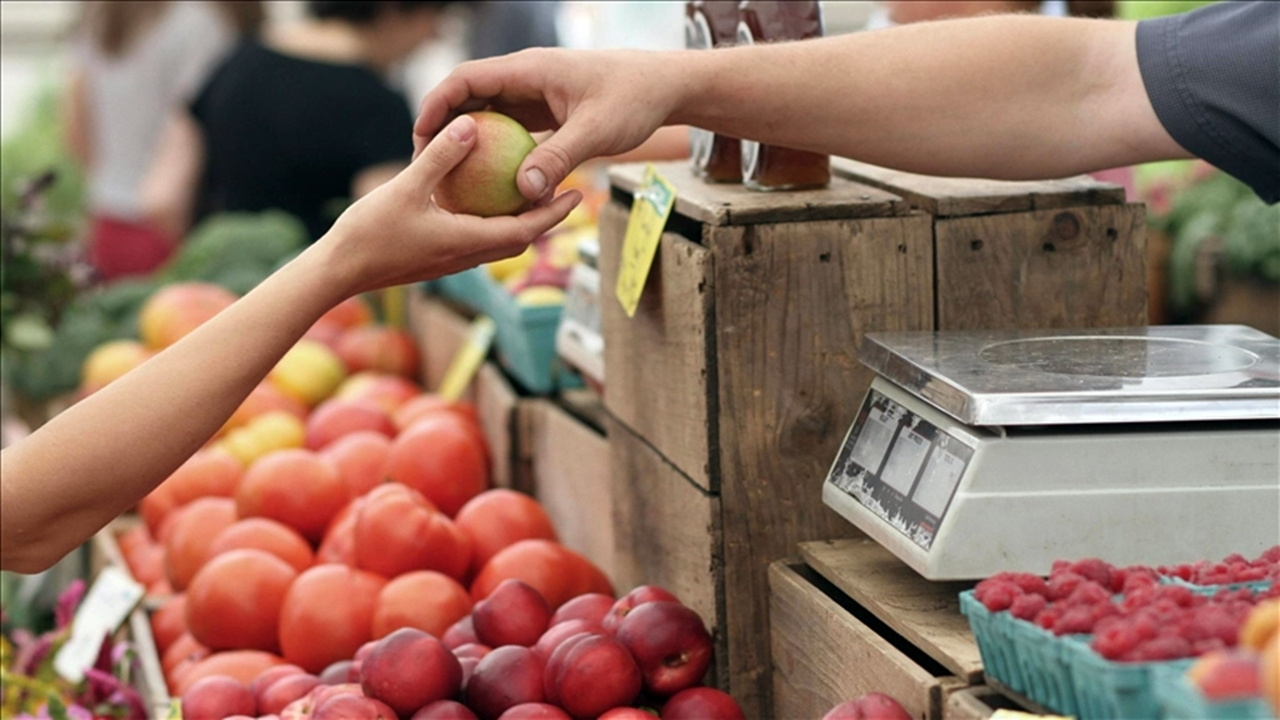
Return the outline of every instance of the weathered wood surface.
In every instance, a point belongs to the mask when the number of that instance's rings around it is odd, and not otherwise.
[[[1132,326],[1147,324],[1147,262],[1145,213],[1142,206],[1120,204],[937,220],[936,227],[938,328],[942,330]]]
[[[828,594],[812,580],[812,573],[801,563],[777,561],[769,569],[773,674],[773,718],[820,718],[835,705],[868,692],[883,692],[897,699],[913,717],[934,720],[942,718],[948,694],[967,686],[961,679],[937,674],[913,660],[908,654],[855,615],[846,600]]]
[[[611,413],[656,446],[667,458],[706,490],[714,492],[717,475],[711,445],[716,425],[710,406],[715,382],[707,367],[711,359],[714,283],[709,250],[673,234],[664,234],[635,316],[628,318],[614,293],[629,210],[612,201],[603,208],[600,221],[600,254],[602,322],[608,378],[605,387],[605,405]]]
[[[706,183],[694,176],[687,161],[653,163],[660,175],[676,187],[677,193],[673,213],[713,226],[789,222],[806,222],[829,219],[882,217],[905,214],[908,210],[907,204],[898,195],[834,175],[829,186],[821,189],[778,192],[762,192],[749,190],[740,184],[716,184]],[[615,188],[634,193],[643,182],[646,164],[622,164],[611,167],[610,179]]]
[[[944,711],[944,720],[985,720],[993,716],[996,710],[1003,709],[1027,711],[1027,708],[1016,703],[987,686],[975,686],[949,694]]]
[[[475,404],[481,429],[488,442],[492,483],[494,487],[524,489],[528,481],[527,472],[518,461],[521,440],[517,432],[517,416],[520,406],[531,401],[519,397],[507,377],[491,362],[485,362],[478,370],[469,394]]]
[[[728,643],[741,639],[727,634],[722,604],[723,588],[721,507],[718,497],[705,491],[610,414],[606,419],[606,431],[609,438],[613,529],[615,548],[615,585],[621,593],[643,584],[658,584],[673,592],[682,602],[699,613],[712,631],[716,646],[715,675],[717,684],[732,691],[743,703],[752,704],[756,699],[734,691],[735,679],[725,674]],[[745,706],[748,717],[763,717]],[[764,627],[755,631],[767,635]]]
[[[857,530],[821,502],[821,484],[873,375],[856,357],[863,335],[869,331],[926,330],[933,328],[932,247],[928,216],[920,216],[708,229],[708,244],[715,254],[716,326],[721,501],[725,520],[725,602],[731,640],[730,676],[754,678],[755,692],[768,696],[769,647],[761,631],[769,625],[765,590],[769,563],[793,555],[798,542],[848,536]]]
[[[550,516],[562,544],[584,555],[612,578],[616,576],[609,447],[606,437],[549,400],[533,400],[522,413],[524,429],[520,434],[528,444],[532,461],[531,492]]]
[[[832,158],[832,170],[836,175],[899,195],[916,207],[938,217],[950,217],[1080,206],[1122,204],[1125,200],[1124,188],[1119,185],[1097,181],[1087,176],[1081,176],[1043,181],[1008,181],[988,179],[927,176],[884,168],[844,158]]]
[[[972,583],[934,582],[926,580],[878,543],[866,537],[862,538],[803,543],[799,547],[800,555],[807,565],[955,675],[971,684],[981,683],[983,676],[981,658],[967,620],[959,611],[959,593],[971,587]]]

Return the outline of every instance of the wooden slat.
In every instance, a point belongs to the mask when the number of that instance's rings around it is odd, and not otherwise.
[[[612,578],[616,575],[613,531],[612,504],[608,442],[603,434],[586,425],[550,401],[536,400],[530,402],[535,420],[528,438],[532,459],[532,492],[552,519],[561,543],[587,557]]]
[[[635,316],[628,318],[614,294],[628,209],[610,202],[601,210],[600,231],[601,310],[607,372],[604,401],[609,411],[655,445],[667,457],[705,490],[715,491],[715,474],[710,446],[715,430],[715,418],[708,408],[714,380],[708,373],[714,289],[710,251],[671,233],[664,235]]]
[[[1126,199],[1123,187],[1082,176],[1043,181],[1009,181],[986,179],[927,176],[884,168],[844,158],[832,158],[833,172],[837,175],[900,195],[914,206],[938,217],[951,217],[1089,205],[1123,204]]]
[[[977,686],[955,692],[949,695],[944,710],[944,720],[987,720],[999,709],[1007,709],[1027,712],[1029,709],[1014,702],[987,686]]]
[[[971,587],[972,583],[934,582],[925,580],[873,539],[861,538],[805,543],[799,546],[801,557],[814,570],[939,663],[969,684],[983,682],[981,658],[967,620],[959,611],[959,593]]]
[[[773,673],[773,718],[821,718],[835,705],[868,692],[883,692],[897,699],[914,718],[941,719],[947,693],[964,686],[958,679],[947,676],[937,677],[912,659],[806,578],[804,565],[780,560],[769,568]]]
[[[726,642],[735,639],[726,635],[723,610],[717,599],[723,596],[721,509],[719,499],[703,490],[613,416],[605,416],[609,445],[615,552],[615,585],[621,594],[641,584],[657,584],[671,591],[685,604],[699,613],[712,631],[716,645],[716,679],[721,687],[729,687],[734,679],[726,675]],[[750,704],[753,700],[734,691],[735,698]],[[763,717],[746,707],[748,717]]]
[[[521,400],[504,374],[491,362],[486,362],[480,367],[472,384],[470,394],[475,404],[481,429],[488,442],[492,484],[496,487],[522,489],[527,480],[518,461],[520,439],[517,435],[519,425],[516,419],[517,407],[529,401]]]
[[[725,521],[725,588],[730,637],[741,646],[730,656],[732,678],[751,677],[755,683],[747,693],[769,694],[766,591],[768,563],[793,555],[796,542],[850,536],[858,531],[821,502],[822,482],[873,376],[858,360],[857,349],[865,332],[881,330],[926,330],[932,328],[932,246],[928,216],[708,229],[709,243],[715,253],[717,375],[719,379],[721,499]]]
[[[693,175],[687,161],[653,163],[660,174],[677,189],[674,213],[714,226],[785,222],[803,222],[828,219],[881,217],[904,214],[909,209],[901,197],[889,192],[834,175],[828,187],[822,189],[778,192],[761,192],[748,190],[741,184],[708,184]],[[628,192],[634,192],[642,182],[646,164],[624,164],[612,166],[609,179],[614,186]]]
[[[1109,205],[938,220],[935,226],[937,257],[938,328],[944,330],[1132,326],[1147,323],[1145,216],[1141,205]]]

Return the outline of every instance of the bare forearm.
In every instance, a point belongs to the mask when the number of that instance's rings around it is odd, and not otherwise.
[[[683,93],[669,121],[696,125],[731,135],[839,155],[915,172],[944,175],[973,175],[1013,179],[1059,176],[1184,154],[1166,135],[1151,109],[1138,76],[1133,23],[1021,16],[998,16],[915,25],[806,42],[699,53],[683,66]]]
[[[327,273],[323,247],[315,246],[218,316],[135,370],[55,417],[23,443],[3,452],[2,567],[25,571],[35,570],[65,554],[145,495],[208,440],[260,380],[322,313],[346,294],[339,281]]]

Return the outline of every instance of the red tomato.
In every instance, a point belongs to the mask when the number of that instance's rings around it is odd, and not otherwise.
[[[413,627],[441,639],[449,627],[472,611],[472,602],[466,589],[454,579],[441,573],[432,571],[415,571],[391,579],[379,594],[373,622],[373,638],[379,639],[402,627]]]
[[[276,652],[279,646],[278,622],[285,595],[298,574],[294,567],[278,557],[262,550],[241,549],[231,550],[212,559],[196,574],[187,591],[187,623],[191,633],[198,641],[214,650],[237,649],[255,649]]]
[[[554,609],[573,598],[586,593],[598,593],[614,596],[614,590],[607,576],[586,558],[554,542],[536,539],[520,541],[500,551],[483,568],[471,585],[472,600],[477,602],[486,597],[504,580],[513,578],[521,580],[538,590]]]
[[[177,594],[172,596],[150,615],[150,624],[157,651],[163,656],[166,651],[179,637],[188,632],[186,621],[186,599],[185,594]]]
[[[372,639],[372,620],[378,595],[388,581],[379,575],[336,564],[326,564],[312,567],[297,577],[285,597],[280,616],[280,641],[285,659],[314,674],[320,673],[331,663],[352,658],[360,646]]]
[[[174,691],[176,695],[183,695],[194,683],[203,678],[218,675],[228,676],[247,686],[261,673],[267,669],[285,663],[280,657],[273,654],[257,650],[235,650],[216,653],[210,655],[197,663],[181,676]]]
[[[274,452],[262,457],[246,470],[236,494],[235,504],[241,517],[261,516],[276,520],[296,530],[311,542],[319,542],[332,519],[349,500],[347,488],[333,463],[308,450],[288,449]]]
[[[239,520],[218,534],[211,546],[211,555],[215,557],[224,552],[237,549],[253,549],[262,550],[278,557],[291,565],[299,572],[303,571],[313,564],[314,554],[306,539],[290,527],[271,519],[258,517]]]
[[[196,573],[210,557],[210,548],[217,535],[237,520],[235,501],[222,497],[203,497],[179,508],[173,514],[171,529],[165,542],[166,574],[174,591],[182,592]]]
[[[356,514],[354,533],[354,555],[356,566],[390,578],[413,570],[436,570],[456,579],[464,577],[470,565],[471,549],[465,535],[417,491],[397,483],[387,483],[376,488],[365,495],[365,502]]]
[[[475,574],[500,550],[521,540],[530,539],[542,539],[554,541],[558,539],[552,521],[538,501],[526,494],[506,489],[493,489],[481,493],[464,505],[455,518],[455,523],[470,539],[473,550],[472,570]]]
[[[484,446],[466,426],[466,422],[452,413],[435,413],[416,422],[394,440],[387,460],[387,474],[390,479],[412,487],[420,492],[447,516],[453,517],[463,505],[488,487],[487,452]]]

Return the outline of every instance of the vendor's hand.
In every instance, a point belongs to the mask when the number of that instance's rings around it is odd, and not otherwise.
[[[459,114],[488,108],[512,116],[532,132],[554,130],[554,134],[531,152],[522,165],[516,181],[524,197],[541,200],[578,165],[594,157],[614,155],[636,148],[666,122],[678,103],[678,84],[665,59],[670,53],[638,51],[575,51],[540,48],[460,65],[424,98],[414,130],[415,152],[419,153],[449,120]]]
[[[339,274],[341,286],[348,294],[432,279],[517,254],[565,218],[583,197],[574,190],[516,216],[481,217],[446,212],[431,199],[436,184],[467,155],[476,142],[476,123],[471,117],[459,117],[431,141],[406,169],[350,206],[314,248],[325,254],[325,265]]]

